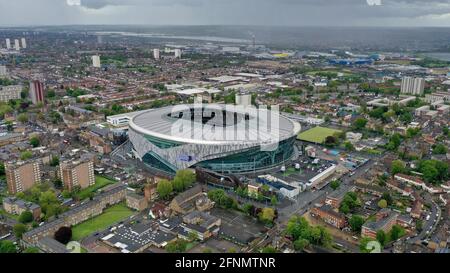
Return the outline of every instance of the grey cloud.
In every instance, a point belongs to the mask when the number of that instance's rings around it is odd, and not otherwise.
[[[369,6],[366,0],[81,0],[81,7],[68,5],[66,0],[0,0],[0,25],[23,24],[167,24],[190,25],[194,24],[251,25],[329,25],[336,26],[355,25],[369,25],[418,26],[425,25],[450,26],[450,0],[382,0],[383,6]]]
[[[110,6],[133,6],[145,8],[155,6],[170,6],[177,5],[189,7],[210,6],[220,6],[225,7],[227,6],[240,5],[244,8],[253,7],[257,8],[262,5],[283,6],[294,6],[299,9],[303,6],[307,8],[321,8],[325,11],[333,9],[337,7],[346,8],[347,13],[351,14],[356,17],[361,16],[382,17],[400,17],[411,18],[430,15],[438,15],[450,13],[450,0],[431,0],[427,1],[419,0],[381,0],[383,5],[378,7],[371,7],[367,4],[367,0],[82,0],[82,6],[91,9],[100,9]]]

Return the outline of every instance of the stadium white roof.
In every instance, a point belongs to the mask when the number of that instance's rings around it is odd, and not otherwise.
[[[201,105],[180,105],[150,110],[134,116],[130,123],[130,128],[142,134],[170,141],[188,144],[221,145],[226,144],[232,144],[253,143],[263,145],[271,144],[296,136],[301,130],[300,124],[280,115],[278,112],[250,107],[246,108],[232,105],[203,104]],[[190,112],[192,108],[194,115]]]

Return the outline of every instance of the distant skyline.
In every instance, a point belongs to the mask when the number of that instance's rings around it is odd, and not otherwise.
[[[450,0],[36,0],[0,0],[0,26],[54,25],[90,25],[94,24],[117,25],[137,24],[148,25],[260,25],[283,26],[393,26],[443,26],[450,27]]]

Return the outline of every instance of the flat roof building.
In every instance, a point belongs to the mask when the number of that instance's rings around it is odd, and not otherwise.
[[[36,184],[41,183],[41,173],[40,164],[38,160],[31,160],[25,162],[21,161],[14,163],[9,162],[5,164],[5,170],[8,190],[11,195],[15,195],[19,192],[23,192],[31,188]]]
[[[8,102],[11,100],[21,99],[22,86],[18,85],[13,85],[11,86],[0,86],[0,101],[3,102]],[[1,77],[1,72],[0,75]]]
[[[94,164],[92,160],[88,159],[72,161],[65,161],[60,164],[60,176],[65,188],[70,191],[79,186],[82,189],[86,188],[95,184]]]

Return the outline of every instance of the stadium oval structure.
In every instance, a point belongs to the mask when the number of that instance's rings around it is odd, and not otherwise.
[[[192,105],[179,105],[150,110],[134,116],[129,125],[129,137],[132,144],[134,155],[149,167],[168,174],[174,174],[177,170],[195,167],[200,167],[221,173],[247,173],[271,168],[282,164],[293,156],[295,140],[301,128],[299,124],[281,115],[277,111],[230,105],[204,104]]]

